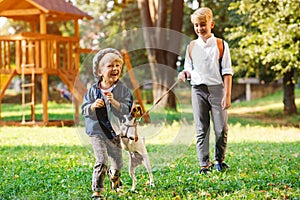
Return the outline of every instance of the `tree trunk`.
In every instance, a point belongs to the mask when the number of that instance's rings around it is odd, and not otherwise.
[[[144,28],[143,32],[148,55],[149,64],[152,73],[153,93],[154,100],[159,99],[170,87],[174,82],[174,78],[177,76],[176,69],[177,54],[170,50],[171,49],[180,49],[180,38],[170,31],[175,30],[179,32],[181,31],[183,17],[183,0],[173,0],[170,21],[170,30],[167,27],[167,1],[143,0],[138,0],[142,20],[142,24]],[[176,109],[176,102],[175,95],[171,92],[161,100],[161,105],[172,109]],[[152,16],[154,12],[156,16]]]
[[[170,24],[170,29],[176,31],[181,32],[182,25],[183,21],[183,0],[173,0],[172,4],[172,8]],[[177,72],[177,66],[176,64],[178,55],[172,52],[168,52],[167,55],[168,66],[171,66],[174,70],[173,69],[173,74],[170,74],[170,78],[176,76],[175,72]],[[173,49],[180,49],[181,39],[182,38],[178,38],[178,35],[172,34],[170,34],[169,42],[168,43],[174,46],[170,48]],[[171,109],[176,110],[176,97],[173,91],[169,94],[167,101],[166,107]],[[170,79],[168,84],[170,87],[171,82],[175,80]]]
[[[295,102],[295,93],[294,74],[294,69],[292,69],[284,74],[283,82],[284,100],[283,99],[284,107],[284,114],[290,115],[293,114],[297,113],[297,110]]]

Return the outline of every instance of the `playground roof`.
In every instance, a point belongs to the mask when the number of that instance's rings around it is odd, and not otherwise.
[[[4,17],[11,18],[15,20],[19,20],[31,22],[38,21],[40,20],[40,14],[46,14],[46,21],[61,21],[77,19],[84,19],[82,18],[92,19],[92,17],[86,13],[82,11],[76,7],[71,3],[64,0],[0,0],[0,17]]]

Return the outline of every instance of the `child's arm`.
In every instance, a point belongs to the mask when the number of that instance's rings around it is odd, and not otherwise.
[[[177,79],[183,82],[186,82],[184,81],[189,80],[191,77],[191,72],[193,67],[192,66],[192,56],[191,58],[192,53],[192,49],[195,43],[195,40],[193,40],[193,42],[192,40],[188,46],[187,45],[185,57],[184,70],[179,73]]]
[[[103,100],[101,99],[95,99],[97,100],[93,103],[92,103],[90,107],[91,111],[95,111],[96,108],[99,108],[104,106],[105,105]]]
[[[113,107],[119,111],[120,111],[121,107],[120,103],[115,99],[114,98],[113,93],[112,92],[108,92],[106,93],[105,94],[105,95],[107,99],[111,104],[113,106],[115,106]]]
[[[229,108],[231,105],[231,96],[232,80],[232,75],[230,74],[225,74],[224,76],[223,74],[224,82],[224,88],[225,92],[222,102],[222,108],[225,109]]]
[[[90,117],[91,118],[96,119],[96,115],[95,110],[97,107],[101,107],[104,106],[104,102],[103,100],[96,97],[94,93],[93,89],[90,88],[86,94],[85,95],[83,99],[83,101],[81,107],[82,112],[82,116],[86,117]]]

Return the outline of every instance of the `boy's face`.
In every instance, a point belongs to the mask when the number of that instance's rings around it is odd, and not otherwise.
[[[107,83],[113,84],[120,78],[122,67],[121,63],[117,60],[112,58],[106,58],[104,55],[103,60],[104,62],[99,63],[98,72],[99,76],[102,76],[102,80],[106,82]]]
[[[209,38],[211,35],[211,31],[214,26],[214,22],[212,21],[208,21],[204,19],[205,20],[195,20],[193,24],[194,25],[194,29],[195,33],[203,39],[205,40]]]

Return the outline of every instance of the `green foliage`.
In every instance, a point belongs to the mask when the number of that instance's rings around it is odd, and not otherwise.
[[[234,11],[233,20],[237,22],[236,26],[227,30],[229,33],[228,38],[234,42],[231,47],[232,57],[236,66],[237,75],[254,76],[261,78],[260,79],[269,81],[276,77],[281,77],[284,73],[289,71],[292,69],[299,69],[300,63],[299,49],[300,45],[300,20],[299,15],[295,14],[300,10],[300,3],[296,0],[287,1],[279,0],[275,0],[271,1],[267,0],[259,1],[254,1],[242,0],[231,4],[230,8],[231,12]],[[238,18],[240,21],[234,20]]]

